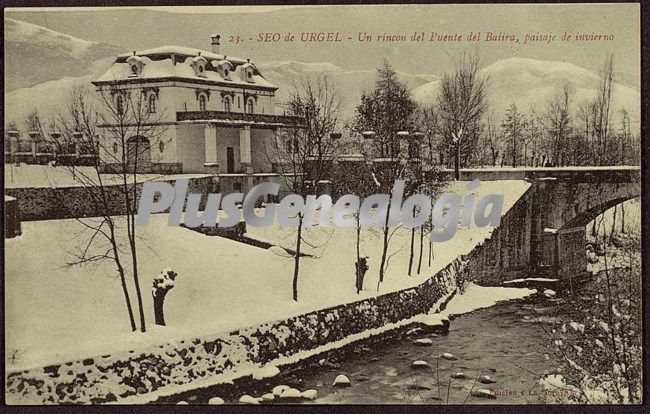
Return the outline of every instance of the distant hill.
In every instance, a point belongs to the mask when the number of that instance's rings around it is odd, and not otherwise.
[[[607,4],[586,6],[578,4],[549,7],[545,4],[535,5],[488,4],[476,5],[368,5],[356,6],[293,7],[279,10],[273,9],[241,13],[234,7],[231,13],[188,13],[179,8],[174,12],[133,7],[123,8],[88,9],[84,8],[5,9],[6,17],[31,23],[87,40],[118,45],[126,51],[146,49],[168,44],[204,49],[209,47],[209,33],[222,34],[222,50],[231,55],[263,62],[294,60],[304,62],[330,62],[347,70],[376,68],[385,57],[399,70],[410,73],[431,73],[439,75],[449,70],[460,47],[454,42],[422,42],[388,43],[377,41],[361,43],[346,39],[339,43],[257,42],[257,34],[266,32],[293,33],[299,36],[303,32],[337,32],[355,39],[360,32],[376,35],[381,33],[410,35],[416,32],[458,33],[463,34],[478,30],[521,33],[525,30],[545,32],[616,33],[615,40],[606,43],[588,42],[578,44],[563,42],[515,47],[508,43],[481,42],[477,43],[487,65],[513,56],[545,60],[565,60],[595,72],[609,52],[615,52],[615,67],[619,81],[636,88],[640,86],[639,21],[639,8],[632,4]],[[246,40],[238,43],[228,41],[230,35],[242,36]]]
[[[14,120],[20,124],[30,110],[36,107],[44,118],[54,115],[61,109],[72,87],[80,85],[93,86],[89,83],[98,77],[123,50],[115,46],[92,42],[60,33],[32,24],[5,18],[5,56],[7,92],[5,98],[5,117],[7,121]],[[538,112],[543,112],[550,98],[568,79],[575,87],[574,105],[594,96],[598,78],[594,72],[569,63],[521,58],[508,58],[499,60],[484,68],[482,72],[489,77],[489,97],[491,109],[499,119],[510,104],[515,103],[522,112],[527,112],[533,105]],[[328,62],[312,63],[293,61],[268,61],[253,59],[265,77],[280,88],[277,93],[279,102],[285,101],[291,92],[292,84],[305,77],[328,76],[343,98],[342,119],[351,119],[363,91],[371,88],[377,75],[375,69],[362,69],[352,66],[341,67]],[[416,74],[398,71],[398,77],[411,88],[413,98],[422,105],[434,104],[438,91],[440,80],[436,74]],[[640,112],[640,94],[638,90],[616,83],[614,87],[612,113],[616,121],[619,110],[626,108],[638,127]],[[413,66],[413,70],[424,70],[423,66]]]
[[[92,72],[97,73],[103,71],[112,63],[114,56],[124,50],[109,44],[92,42],[64,34],[33,24],[5,17],[4,39],[5,89],[9,91],[32,86],[43,82],[68,77],[78,77]]]
[[[567,79],[575,86],[574,110],[580,102],[595,97],[598,78],[596,74],[585,69],[562,62],[553,62],[528,59],[513,58],[499,61],[483,69],[482,73],[488,76],[490,108],[499,120],[510,103],[515,103],[521,112],[528,112],[532,105],[539,112],[543,112],[549,100]],[[277,94],[277,102],[287,101],[293,83],[308,77],[327,76],[342,96],[342,118],[351,119],[363,91],[372,87],[377,73],[373,70],[348,71],[329,63],[309,63],[289,61],[261,63],[258,67],[266,78],[279,87]],[[100,74],[91,74],[79,77],[68,77],[9,92],[6,96],[6,119],[21,122],[29,111],[35,107],[45,116],[57,113],[72,87],[80,85],[93,86],[89,83]],[[398,77],[411,88],[414,101],[424,105],[435,104],[440,81],[435,75],[417,75],[399,72]],[[640,93],[629,87],[615,83],[613,91],[612,119],[617,123],[619,111],[624,108],[628,110],[632,120],[638,122],[640,114]]]
[[[548,102],[560,89],[565,81],[570,81],[574,88],[573,107],[577,109],[578,104],[595,97],[598,80],[598,74],[566,62],[548,61],[520,58],[508,58],[496,62],[484,68],[481,73],[488,77],[488,93],[491,109],[499,119],[511,103],[515,103],[521,112],[528,112],[533,105],[538,113],[543,112],[546,108]],[[632,120],[638,121],[640,116],[640,95],[639,91],[616,82],[613,88],[611,113],[617,121],[620,109],[628,109]],[[439,81],[434,81],[416,88],[413,92],[413,97],[418,103],[429,104],[435,101],[439,87]]]
[[[282,102],[287,100],[292,89],[292,82],[298,82],[303,78],[323,76],[327,76],[342,98],[342,118],[349,118],[353,116],[356,107],[360,101],[363,91],[373,87],[377,74],[377,70],[352,70],[344,69],[330,63],[308,63],[291,61],[275,62],[261,63],[257,65],[264,76],[270,81],[280,88],[277,93],[278,101]],[[398,78],[409,86],[413,90],[438,79],[436,75],[416,75],[398,71]]]

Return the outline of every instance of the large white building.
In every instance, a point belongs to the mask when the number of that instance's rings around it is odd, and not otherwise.
[[[128,144],[141,148],[133,162],[139,172],[184,173],[212,173],[228,178],[235,190],[253,182],[250,177],[270,175],[279,171],[269,154],[278,128],[300,127],[300,118],[276,114],[275,92],[278,88],[269,82],[249,59],[243,59],[221,54],[219,50],[219,36],[212,35],[212,51],[174,46],[166,46],[120,55],[104,75],[93,82],[97,90],[115,100],[116,108],[121,108],[127,95],[132,100],[135,93],[142,101],[162,131],[154,137],[138,136],[128,137]],[[101,160],[111,169],[112,160],[120,160],[122,146],[105,142],[100,153]],[[111,134],[101,134],[99,139],[110,140]],[[104,125],[104,132],[111,127]]]

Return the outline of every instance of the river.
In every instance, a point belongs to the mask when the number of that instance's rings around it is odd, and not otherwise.
[[[538,383],[541,377],[554,373],[558,364],[554,364],[550,347],[552,343],[547,333],[559,313],[565,310],[563,299],[541,295],[534,295],[521,299],[506,301],[453,318],[447,333],[408,332],[394,338],[378,342],[358,344],[341,354],[317,358],[291,371],[284,370],[281,374],[264,381],[238,383],[234,385],[212,387],[162,399],[157,403],[173,403],[182,400],[205,405],[212,396],[220,396],[227,403],[236,403],[244,393],[256,397],[270,392],[274,386],[282,384],[302,390],[312,389],[317,391],[317,398],[313,400],[276,399],[272,402],[322,404],[511,404],[544,403],[550,394]],[[341,373],[349,378],[351,386],[343,388],[333,386],[333,381]],[[430,365],[425,369],[414,369],[410,366],[415,360],[425,361]],[[490,389],[493,398],[471,395],[479,389]],[[484,375],[490,376],[493,383],[483,384],[476,379]],[[414,343],[418,339],[431,339],[430,344],[425,346]],[[455,361],[441,357],[442,353],[451,353]],[[461,373],[467,378],[455,378]]]

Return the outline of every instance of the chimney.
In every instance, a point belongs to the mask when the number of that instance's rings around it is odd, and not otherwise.
[[[219,54],[220,52],[220,35],[216,34],[212,34],[211,37],[211,51],[214,53]]]

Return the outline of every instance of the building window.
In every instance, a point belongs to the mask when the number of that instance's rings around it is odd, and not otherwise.
[[[162,154],[164,151],[165,145],[163,141],[160,141],[158,147],[159,145],[159,150]]]
[[[199,111],[206,111],[206,110],[207,104],[206,106],[207,100],[205,94],[200,94],[199,97]]]
[[[253,114],[254,112],[254,100],[251,96],[246,102],[246,113]]]
[[[285,148],[286,148],[288,154],[297,154],[299,149],[299,143],[298,138],[291,138],[286,140],[285,144]]]
[[[114,142],[112,147],[114,155],[115,154],[117,154],[118,150],[118,144],[115,142]]]
[[[139,65],[133,64],[131,65],[132,75],[133,76],[138,76],[139,69],[138,66]]]
[[[122,115],[123,113],[124,107],[124,103],[122,95],[119,95],[118,93],[116,100],[116,108],[118,115]]]
[[[226,112],[230,112],[231,110],[231,99],[229,96],[225,96],[223,99],[223,110]]]
[[[156,97],[154,93],[151,93],[148,98],[148,112],[151,113],[155,113],[156,111]]]

